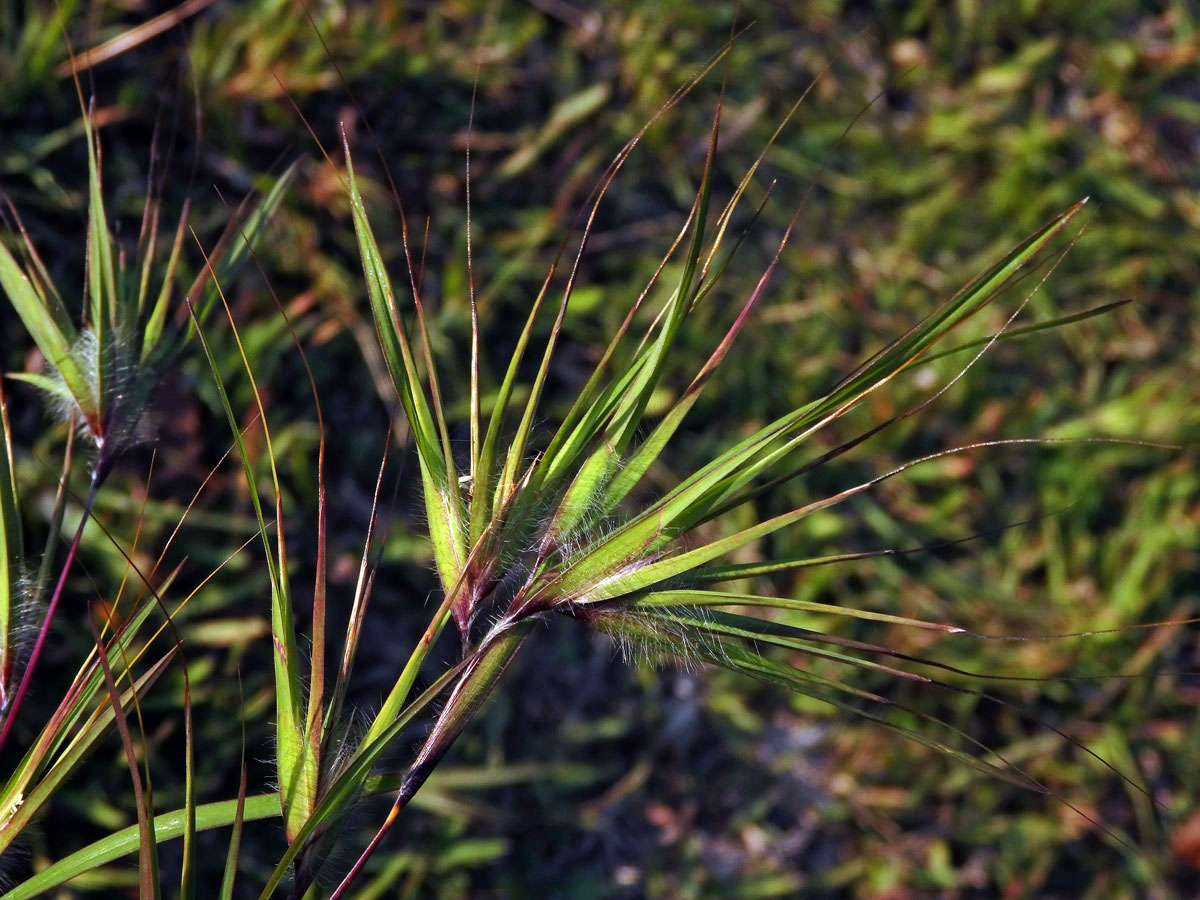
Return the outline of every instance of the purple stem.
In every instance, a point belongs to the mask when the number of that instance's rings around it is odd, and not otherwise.
[[[79,547],[84,529],[88,521],[97,493],[103,470],[98,466],[92,478],[87,499],[83,508],[82,517],[70,546],[54,591],[49,602],[28,661],[24,669],[20,683],[11,703],[5,711],[3,724],[0,728],[0,752],[4,747],[24,697],[28,689],[53,619],[59,601],[65,588],[66,581]]]

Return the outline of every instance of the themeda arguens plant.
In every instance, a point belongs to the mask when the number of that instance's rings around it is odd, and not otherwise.
[[[772,647],[928,684],[934,679],[905,666],[914,661],[880,647],[805,628],[790,628],[746,613],[752,608],[858,618],[949,633],[954,626],[818,603],[720,590],[720,585],[753,575],[803,568],[826,560],[789,558],[742,564],[724,562],[733,552],[923,462],[986,445],[948,448],[811,503],[716,539],[706,525],[839,455],[940,396],[947,384],[914,409],[889,418],[816,459],[796,459],[808,439],[917,362],[927,360],[938,341],[1002,295],[1017,298],[1009,323],[1048,274],[1060,252],[1052,246],[1079,212],[1082,202],[1063,212],[826,392],[740,441],[658,498],[630,509],[635,487],[668,447],[766,292],[793,229],[787,230],[768,266],[682,394],[664,411],[649,415],[649,403],[677,362],[676,341],[730,263],[741,237],[735,234],[735,213],[759,169],[756,161],[719,212],[713,210],[713,167],[721,118],[718,106],[693,206],[646,289],[630,300],[628,313],[591,374],[546,441],[538,426],[552,363],[596,211],[644,129],[614,159],[584,212],[580,247],[569,265],[561,295],[554,287],[559,264],[546,275],[486,414],[480,382],[483,350],[477,322],[470,348],[469,447],[457,457],[438,372],[453,361],[437,360],[430,342],[417,267],[411,260],[401,289],[390,278],[370,225],[345,141],[346,183],[370,301],[382,349],[414,442],[442,599],[360,740],[351,742],[344,706],[370,596],[369,553],[364,554],[337,672],[326,672],[326,506],[322,457],[317,460],[320,486],[310,665],[302,659],[280,488],[265,401],[255,387],[270,488],[244,448],[241,422],[223,387],[230,376],[208,355],[250,489],[269,576],[275,695],[275,792],[189,808],[106,839],[46,869],[11,895],[26,898],[86,869],[193,828],[235,824],[226,889],[231,891],[242,822],[281,815],[289,845],[259,896],[270,897],[291,871],[293,897],[309,892],[340,822],[361,795],[389,785],[371,774],[422,712],[441,699],[431,730],[403,767],[391,813],[333,896],[341,895],[486,699],[537,623],[568,617],[636,649],[718,665],[858,713],[994,775],[1037,787],[1018,770],[960,749],[957,735],[892,719],[889,698],[776,659]],[[435,644],[453,620],[463,656],[416,693]],[[668,101],[663,113],[686,95],[716,60]],[[549,321],[549,337],[540,352],[533,347],[537,327]],[[519,385],[528,356],[537,354],[532,383]],[[243,348],[243,367],[253,383],[254,360]],[[972,346],[977,357],[1004,330]],[[659,286],[667,271],[678,272],[678,281]]]
[[[722,564],[732,552],[925,461],[977,448],[949,448],[718,540],[704,537],[703,525],[842,453],[912,412],[893,417],[829,453],[797,465],[795,457],[807,439],[918,361],[944,336],[1000,296],[1019,286],[1027,300],[1054,263],[1052,244],[1077,214],[1082,202],[1065,211],[823,395],[762,428],[640,510],[625,503],[697,401],[765,292],[792,230],[785,232],[773,260],[681,395],[664,413],[650,417],[646,408],[676,358],[672,347],[691,314],[708,298],[741,239],[733,236],[733,214],[759,167],[755,163],[721,210],[712,215],[712,172],[721,115],[717,112],[695,200],[686,222],[547,442],[535,430],[561,329],[596,211],[640,134],[627,144],[600,180],[560,296],[552,292],[558,265],[546,275],[486,413],[480,379],[482,347],[476,317],[470,346],[469,447],[456,456],[413,258],[399,288],[385,268],[344,142],[352,214],[380,344],[413,437],[442,600],[356,750],[335,769],[328,759],[365,610],[365,594],[359,592],[329,707],[320,706],[327,679],[320,669],[324,635],[324,585],[316,587],[312,689],[304,697],[282,538],[263,535],[272,563],[280,801],[291,847],[260,896],[267,897],[296,862],[295,896],[309,888],[324,837],[395,737],[438,690],[449,690],[430,732],[401,776],[397,796],[383,826],[332,896],[342,897],[398,816],[481,706],[538,621],[563,616],[655,653],[720,665],[865,715],[993,774],[1032,784],[1026,776],[962,751],[948,738],[889,719],[887,698],[779,661],[766,648],[781,647],[908,679],[931,681],[877,647],[728,611],[752,607],[854,617],[952,633],[954,626],[826,605],[719,590],[725,581],[816,564],[813,559],[778,559],[749,566]],[[415,685],[431,650],[451,621],[458,630],[464,657],[414,700]],[[680,273],[659,309],[643,309],[671,264]],[[532,382],[517,388],[527,353],[539,353]],[[544,321],[551,322],[546,346],[535,352],[532,337]],[[526,397],[514,422],[507,417],[519,395]],[[691,89],[690,81],[666,106],[670,108]]]
[[[761,428],[645,506],[626,503],[709,383],[766,290],[800,214],[797,209],[768,266],[690,382],[666,410],[649,416],[646,410],[676,358],[673,347],[688,318],[710,294],[737,247],[731,226],[735,209],[758,170],[761,154],[718,213],[712,215],[712,172],[721,120],[718,104],[702,176],[687,220],[564,416],[545,442],[534,434],[545,386],[597,208],[640,134],[618,155],[600,181],[560,296],[552,296],[553,267],[542,284],[486,416],[480,398],[481,341],[476,324],[470,349],[469,448],[456,458],[412,259],[401,289],[389,278],[356,185],[348,144],[345,148],[354,221],[377,328],[417,448],[427,517],[444,600],[367,736],[368,743],[402,708],[429,647],[452,619],[460,633],[466,665],[400,785],[393,807],[373,840],[333,896],[341,896],[403,809],[475,714],[537,623],[561,615],[652,653],[722,666],[865,716],[982,770],[1042,790],[1034,779],[1000,760],[986,761],[959,748],[953,728],[935,721],[928,730],[903,723],[891,699],[777,660],[768,647],[918,681],[937,681],[906,664],[920,661],[878,646],[762,619],[752,609],[860,618],[943,632],[961,631],[952,625],[723,589],[727,582],[829,562],[810,558],[769,559],[749,565],[728,562],[736,551],[923,463],[990,446],[1043,443],[1020,438],[946,448],[715,540],[706,525],[840,455],[939,398],[1009,327],[1066,249],[1051,246],[1085,205],[1082,199],[1017,246],[909,330],[844,376],[833,389]],[[971,345],[967,363],[922,403],[813,458],[796,460],[807,440],[914,364],[925,361],[942,338],[1006,293],[1017,300],[1001,331]],[[552,323],[516,423],[507,420],[522,364],[539,321]],[[639,331],[639,313],[670,267],[680,273]]]
[[[90,108],[82,118],[88,163],[86,270],[80,325],[75,325],[71,302],[59,291],[10,203],[23,260],[0,241],[0,286],[45,361],[43,371],[7,374],[40,388],[71,427],[59,490],[51,517],[50,539],[37,573],[25,572],[8,429],[5,417],[5,467],[0,504],[0,530],[8,551],[0,591],[0,749],[6,745],[30,686],[100,488],[122,454],[146,436],[145,416],[157,381],[194,336],[195,322],[204,320],[216,297],[215,285],[232,276],[282,196],[291,174],[280,176],[263,199],[231,213],[226,229],[200,269],[187,283],[181,283],[187,244],[193,242],[186,203],[164,247],[162,189],[166,173],[151,171],[136,246],[123,248],[110,229],[104,203],[101,145]],[[0,853],[6,850],[40,808],[114,724],[121,725],[125,708],[162,673],[173,650],[136,678],[132,667],[144,651],[139,630],[156,604],[143,589],[133,608],[116,623],[103,622],[102,652],[88,659],[0,792]],[[50,589],[57,537],[70,496],[66,488],[74,464],[81,456],[89,467],[88,490],[80,505],[79,523]],[[132,687],[106,696],[105,669],[116,670],[118,682],[129,677]],[[119,603],[121,591],[107,600]]]

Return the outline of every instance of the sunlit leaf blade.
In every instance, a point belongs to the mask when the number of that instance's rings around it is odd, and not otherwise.
[[[108,412],[104,407],[106,400],[106,389],[115,361],[111,358],[119,343],[130,336],[116,333],[117,328],[133,324],[123,322],[118,305],[114,252],[104,207],[101,177],[99,137],[95,134],[90,110],[84,113],[85,136],[87,141],[89,185],[87,266],[88,272],[88,323],[94,343],[94,366],[91,374],[96,395],[100,404],[100,431],[95,433],[98,441],[103,440],[103,433],[108,424],[104,419]]]
[[[730,349],[734,340],[749,318],[751,312],[763,293],[777,262],[773,261],[762,276],[733,323],[720,343],[683,393],[654,428],[650,435],[639,444],[635,452],[623,460],[611,482],[607,485],[599,505],[602,510],[613,511],[637,484],[648,469],[659,457],[701,395]],[[751,223],[755,222],[763,209],[760,205]],[[718,278],[729,258],[713,276]],[[703,286],[697,292],[697,299],[707,287]],[[720,238],[719,234],[712,251],[716,251]],[[726,212],[732,212],[732,201]]]
[[[1058,328],[1107,314],[1133,302],[1131,298],[1126,298],[1079,312],[1058,317],[1026,326],[1010,328],[1000,334],[964,343],[935,353],[926,354],[921,358],[924,364],[947,357],[957,353],[980,348],[994,341],[1004,341]]]
[[[661,539],[651,540],[643,549],[644,557],[637,563],[616,567],[612,565],[604,576],[578,589],[572,572],[568,572],[555,586],[556,590],[564,592],[579,602],[590,603],[612,598],[653,586],[689,572],[752,542],[796,523],[817,511],[829,508],[915,467],[953,455],[998,446],[1046,446],[1060,442],[1054,439],[1016,438],[965,445],[936,452],[904,463],[890,470],[842,491],[757,523],[728,536],[689,550],[673,554],[654,553]],[[1114,440],[1106,442],[1136,445],[1140,442]]]
[[[433,477],[444,478],[444,464],[439,437],[436,431],[408,339],[396,303],[390,280],[365,212],[365,206],[359,190],[348,143],[345,148],[349,192],[352,208],[352,216],[377,332],[390,371],[406,415],[413,430],[419,456],[429,468]]]
[[[5,245],[0,241],[0,284],[28,332],[47,361],[61,378],[66,390],[75,401],[90,425],[99,425],[99,401],[95,385],[72,351],[79,337],[64,312],[56,315],[56,309],[62,305],[38,289]]]
[[[819,556],[801,555],[748,562],[705,566],[688,573],[688,587],[697,588],[703,585],[724,583],[765,575],[885,557],[902,557],[948,549],[978,540],[986,535],[994,535],[1050,517],[1054,513],[1045,513],[1028,519],[1014,521],[961,537],[905,547],[886,547],[872,550],[856,551]]]
[[[999,290],[1083,208],[1081,202],[1030,237],[913,329],[872,358],[827,395],[774,421],[709,463],[589,551],[583,558],[573,560],[571,570],[564,574],[556,590],[569,594],[589,589],[665,545],[705,517],[731,495],[779,460],[817,429],[845,412],[910,364],[942,336],[994,298]],[[700,552],[691,557],[697,566],[706,561]],[[605,587],[604,596],[614,596],[614,582]],[[641,578],[639,588],[653,583]],[[775,523],[780,527],[791,522],[780,519]],[[677,563],[665,563],[663,571]]]
[[[430,535],[443,588],[448,591],[462,573],[466,555],[466,539],[458,481],[452,461],[444,451],[443,432],[434,421],[385,266],[367,218],[351,160],[348,143],[344,141],[352,215],[377,333],[390,372],[417,446]]]
[[[6,374],[8,378],[15,381],[20,381],[32,385],[45,392],[48,396],[56,398],[68,404],[74,404],[75,398],[61,379],[39,373],[32,373],[18,372]]]
[[[698,607],[760,607],[881,622],[950,633],[962,633],[963,629],[954,626],[856,608],[803,600],[739,593],[681,589],[675,590],[651,591],[633,598],[631,604],[634,608],[663,609]]]
[[[0,380],[0,507],[0,549],[4,554],[4,559],[0,561],[0,711],[7,708],[11,683],[17,656],[13,616],[22,599],[19,586],[24,576],[24,550],[16,483],[12,441],[6,397]]]
[[[548,535],[551,540],[560,540],[570,535],[592,507],[594,499],[608,484],[636,431],[652,394],[659,384],[674,341],[695,296],[693,291],[701,256],[711,192],[712,169],[719,135],[720,109],[718,105],[709,142],[704,171],[690,216],[691,234],[679,281],[666,307],[660,317],[661,325],[637,376],[622,395],[601,439],[601,444],[581,466],[567,490]],[[602,506],[596,513],[603,514],[609,510]]]
[[[180,215],[158,295],[142,329],[141,363],[146,364],[155,356],[159,349],[171,302],[175,276],[187,231],[190,204],[185,202],[183,210]],[[153,258],[148,254],[146,258],[147,273]],[[144,306],[139,301],[139,315],[143,312]]]

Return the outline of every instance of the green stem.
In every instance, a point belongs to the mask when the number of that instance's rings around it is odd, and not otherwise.
[[[384,822],[354,865],[331,896],[331,900],[340,900],[378,847],[400,813],[429,777],[445,754],[493,691],[503,673],[527,638],[534,621],[532,616],[493,633],[486,638],[471,665],[461,677],[418,756],[403,777],[396,799]]]

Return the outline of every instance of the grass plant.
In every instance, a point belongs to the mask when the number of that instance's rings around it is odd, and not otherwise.
[[[1026,675],[941,657],[928,641],[946,635],[988,646],[1004,634],[939,616],[771,588],[836,564],[892,560],[955,541],[899,541],[880,549],[817,553],[791,538],[842,505],[915,477],[945,483],[947,465],[970,469],[980,456],[1033,459],[1069,452],[1147,454],[1119,433],[1011,433],[929,441],[900,462],[830,487],[826,467],[931,414],[991,352],[1123,309],[1124,299],[1102,298],[1090,309],[1017,324],[1084,234],[1085,197],[1076,198],[889,340],[839,369],[830,384],[739,431],[731,421],[705,459],[690,452],[687,427],[725,373],[786,268],[806,206],[855,122],[851,120],[778,222],[772,210],[782,192],[762,171],[821,78],[785,109],[747,167],[732,178],[720,151],[729,116],[725,88],[716,93],[704,153],[669,176],[688,185],[690,206],[665,239],[647,280],[631,297],[604,296],[618,324],[582,363],[573,356],[571,322],[592,287],[584,284],[592,241],[638,147],[730,67],[736,38],[678,86],[605,166],[517,324],[494,334],[483,306],[495,296],[478,284],[471,173],[473,126],[465,133],[464,280],[440,283],[457,289],[466,325],[457,336],[440,315],[426,262],[430,233],[411,224],[393,180],[395,236],[379,229],[381,190],[366,176],[349,115],[323,170],[349,214],[374,343],[359,343],[397,411],[388,427],[409,463],[382,457],[357,552],[330,525],[347,519],[329,477],[329,393],[355,392],[328,381],[306,306],[274,295],[271,324],[245,321],[234,270],[254,257],[271,215],[283,209],[297,166],[272,182],[261,203],[236,211],[179,292],[183,258],[194,253],[186,209],[160,248],[161,188],[145,199],[135,264],[127,265],[106,209],[94,106],[84,110],[88,198],[84,321],[77,326],[27,232],[18,227],[17,254],[0,243],[0,284],[46,368],[14,376],[49,395],[66,424],[61,477],[40,572],[28,572],[18,468],[4,394],[0,529],[8,560],[0,575],[0,751],[17,760],[0,795],[0,852],[12,854],[33,822],[115,731],[135,821],[26,874],[3,897],[36,897],[136,853],[138,896],[161,897],[166,870],[177,875],[180,896],[373,897],[406,872],[423,872],[413,845],[388,856],[391,829],[454,775],[442,761],[479,720],[510,667],[550,677],[550,663],[525,651],[542,631],[569,622],[609,638],[627,657],[722,669],[873,724],[969,771],[1057,802],[1140,868],[1144,884],[1166,884],[1137,842],[1028,763],[1028,748],[998,748],[960,715],[921,706],[909,688],[998,709],[1111,774],[1148,818],[1159,804],[1126,753],[1076,737],[1036,706],[996,694],[991,683],[1058,681],[1059,672]],[[134,502],[132,539],[121,538],[98,516],[106,479],[140,441],[155,387],[193,353],[207,363],[206,393],[228,425],[230,447],[176,518],[152,559],[142,547],[149,505]],[[269,791],[249,774],[266,751],[223,722],[223,760],[240,756],[236,785],[215,801],[199,796],[193,703],[219,678],[190,654],[220,627],[235,631],[247,621],[196,614],[227,566],[240,568],[271,678],[243,702],[271,723]],[[392,641],[385,689],[376,705],[355,702],[363,645],[381,614],[377,593],[394,518],[386,515],[388,467],[417,485],[435,591],[414,642]],[[92,521],[118,575],[88,606],[89,651],[46,721],[23,723],[18,714]],[[190,588],[165,563],[196,502],[222,480],[251,513],[215,564]],[[316,408],[311,460],[272,405],[278,366],[289,365]],[[584,96],[507,158],[497,174],[514,178],[601,98]],[[244,841],[259,820],[279,820],[286,842],[269,858],[244,859]],[[223,828],[221,883],[201,884],[200,839]],[[164,703],[184,760],[166,776],[154,733]],[[299,514],[293,459],[316,495],[313,516]],[[746,287],[729,279],[764,241],[768,251]],[[156,797],[155,779],[176,780],[180,803],[163,807]],[[1031,636],[1059,643],[1081,636],[1042,628]],[[376,820],[369,798],[383,793],[392,803]],[[64,529],[72,537],[59,563],[54,540]],[[1125,634],[1125,619],[1086,630]],[[183,850],[164,866],[164,849],[181,837]],[[1160,629],[1188,624],[1182,607]],[[275,362],[280,344],[292,345],[291,362]],[[372,820],[368,838],[358,839],[362,812]],[[71,491],[85,456],[84,492]],[[295,104],[291,78],[276,83]],[[399,244],[399,276],[387,250]]]

